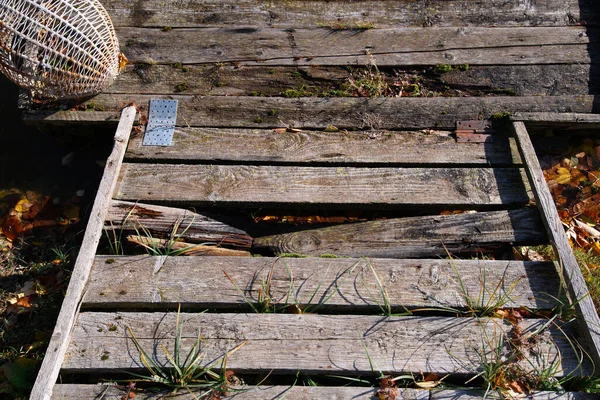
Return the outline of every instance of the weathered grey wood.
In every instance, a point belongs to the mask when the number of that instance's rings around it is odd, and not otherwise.
[[[314,387],[296,385],[298,386],[245,386],[239,387],[240,391],[234,392],[222,399],[251,400],[257,400],[287,398],[291,398],[295,400],[312,400],[317,399],[340,400],[354,399],[361,400],[373,400],[376,396],[378,389],[365,387],[334,387],[318,386]],[[114,385],[68,384],[57,385],[52,400],[96,400],[104,393],[104,400],[119,400],[128,390]],[[396,400],[454,400],[459,399],[463,400],[480,399],[485,395],[485,391],[476,389],[456,390],[444,390],[400,389]],[[528,398],[538,400],[594,400],[596,395],[577,392],[558,393],[554,392],[538,392],[529,395]],[[196,396],[184,391],[167,397],[179,400],[196,400]],[[153,393],[145,393],[137,389],[135,398],[140,400],[151,399],[156,399],[157,395]],[[488,399],[500,398],[493,393],[486,394]]]
[[[380,27],[415,26],[462,26],[466,25],[485,26],[559,26],[576,24],[583,18],[594,24],[593,14],[594,8],[592,0],[577,0],[530,2],[519,0],[470,0],[463,6],[457,7],[456,3],[440,0],[419,1],[409,0],[374,2],[363,0],[347,2],[342,0],[328,1],[281,1],[266,2],[258,0],[197,0],[174,1],[145,0],[133,4],[126,0],[104,0],[103,4],[110,14],[113,22],[116,26],[181,27],[237,25],[253,24],[259,26],[290,27],[328,25],[364,26],[370,24]]]
[[[96,195],[85,233],[73,271],[69,279],[69,285],[49,344],[34,386],[32,390],[30,399],[36,400],[45,399],[50,399],[53,388],[56,382],[71,335],[85,287],[88,281],[98,243],[102,235],[102,228],[110,200],[115,187],[119,171],[137,111],[134,107],[128,107],[123,110],[121,118],[115,134],[113,150],[107,160],[105,170]]]
[[[355,257],[395,257],[400,258],[445,256],[447,252],[454,253],[468,252],[475,253],[489,246],[500,245],[504,243],[522,244],[529,243],[542,243],[545,238],[538,211],[534,209],[518,209],[516,210],[453,215],[403,218],[364,222],[255,238],[253,246],[258,249],[268,249],[276,254],[291,253],[310,255],[332,254]]]
[[[128,27],[116,29],[124,53],[131,62],[202,64],[234,61],[242,65],[362,65],[374,63],[380,66],[455,64],[484,65],[495,64],[533,64],[592,63],[588,50],[589,40],[584,27],[495,28],[461,27],[457,28],[396,28],[376,29],[359,32],[351,31],[333,31],[321,28],[313,29],[280,29],[251,27],[174,29],[170,30]]]
[[[23,110],[22,115],[23,121],[33,124],[51,123],[55,125],[74,125],[83,123],[87,124],[102,125],[116,125],[119,121],[120,115],[119,108],[117,105],[113,111],[72,111],[50,110]],[[134,122],[138,121],[137,117]]]
[[[575,131],[586,130],[596,130],[600,129],[600,115],[596,114],[566,113],[516,113],[510,117],[512,121],[521,121],[525,122],[527,126],[533,129],[545,129]]]
[[[188,242],[197,243],[215,243],[221,245],[228,245],[240,248],[249,248],[252,243],[252,239],[246,232],[216,220],[204,214],[200,214],[190,210],[139,203],[127,202],[115,200],[111,202],[105,224],[105,229],[117,232],[126,231],[131,232],[137,230],[141,232],[145,229],[154,235],[158,235],[162,237],[168,237],[172,234]],[[175,230],[175,226],[180,227]]]
[[[333,132],[313,131],[279,131],[260,129],[238,129],[192,128],[180,127],[175,130],[173,145],[168,147],[142,146],[143,136],[132,138],[125,158],[131,160],[182,162],[217,162],[224,161],[235,162],[268,163],[383,164],[410,165],[439,164],[509,165],[521,162],[511,150],[511,143],[506,136],[496,135],[491,143],[458,144],[450,131],[362,131],[358,132],[344,131]]]
[[[309,98],[275,98],[211,96],[114,94],[100,94],[93,99],[94,103],[106,110],[117,111],[124,105],[134,100],[142,112],[147,113],[149,99],[171,98],[179,101],[177,126],[229,127],[278,128],[286,125],[307,129],[324,129],[331,124],[339,128],[380,129],[455,129],[457,120],[468,120],[492,117],[495,113],[508,112],[560,112],[591,113],[594,109],[594,96],[527,96],[439,98]],[[79,114],[69,113],[57,113],[46,117],[45,123],[71,120],[76,117],[79,122],[85,122],[87,118],[94,119],[94,112],[80,112]]]
[[[540,165],[526,129],[524,122],[516,121],[513,125],[520,152],[527,167],[527,173],[532,184],[536,201],[542,215],[542,220],[547,231],[549,237],[555,248],[564,280],[578,315],[578,320],[582,327],[583,335],[587,338],[589,347],[588,352],[596,364],[600,366],[600,320],[581,271],[567,238],[553,199],[547,185]]]
[[[150,202],[155,201],[201,205],[238,205],[243,206],[340,204],[401,205],[499,205],[522,204],[530,199],[523,185],[520,168],[387,168],[264,166],[232,165],[197,165],[124,163],[114,197],[121,200]]]
[[[249,309],[238,289],[225,277],[224,272],[244,292],[248,300],[256,301],[263,282],[269,282],[274,303],[279,301],[281,309],[287,303],[314,307],[321,303],[318,309],[321,313],[334,309],[347,312],[360,311],[382,312],[376,304],[382,302],[378,279],[387,291],[391,308],[395,312],[426,307],[468,308],[467,299],[471,299],[480,306],[525,307],[532,309],[550,309],[556,305],[559,294],[560,283],[553,264],[511,261],[469,260],[395,260],[388,259],[274,258],[267,257],[240,259],[236,257],[172,257],[166,258],[141,256],[125,257],[97,256],[83,304],[84,308],[142,308],[175,307],[179,304],[208,309]]]
[[[441,317],[386,317],[351,315],[285,314],[219,314],[209,313],[191,314],[181,313],[180,318],[182,326],[182,355],[186,353],[199,334],[202,335],[202,349],[207,364],[216,363],[215,368],[220,367],[220,358],[238,346],[243,346],[228,356],[227,367],[239,373],[269,372],[295,375],[300,370],[303,374],[352,375],[373,374],[369,359],[383,374],[405,372],[448,374],[453,373],[477,373],[484,362],[479,354],[491,355],[500,345],[508,351],[507,334],[513,325],[498,319]],[[161,363],[167,363],[161,344],[172,351],[177,313],[119,313],[81,312],[63,366],[63,372],[100,372],[112,369],[144,369],[127,329],[131,330],[143,348]],[[525,350],[528,361],[524,366],[533,370],[557,362],[557,377],[572,373],[576,375],[590,371],[589,361],[579,361],[568,338],[571,332],[568,325],[560,328],[550,323],[549,330],[537,335],[536,353],[545,355],[537,357]],[[519,324],[525,334],[542,328],[548,321],[544,319],[526,319]]]
[[[153,65],[143,64],[129,64],[105,93],[142,93],[147,94],[164,93],[180,94],[183,89],[185,94],[224,96],[278,96],[285,95],[286,90],[301,88],[315,96],[331,97],[354,93],[347,83],[351,74],[346,67],[310,66],[250,66],[240,67],[233,65]],[[470,65],[468,70],[459,69],[442,73],[433,67],[414,67],[414,69],[394,67],[392,71],[380,70],[389,85],[393,87],[396,79],[394,70],[401,76],[404,72],[420,80],[421,95],[430,97],[435,95],[450,96],[504,95],[511,94],[521,96],[599,94],[600,88],[590,84],[590,64],[552,64],[548,65]],[[354,71],[354,76],[361,76]]]

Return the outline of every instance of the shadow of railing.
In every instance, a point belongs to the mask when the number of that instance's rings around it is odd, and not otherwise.
[[[590,58],[590,73],[588,86],[589,90],[588,94],[594,95],[593,113],[600,113],[600,1],[596,0],[579,0],[580,12],[580,18],[581,24],[586,26],[588,38],[589,38],[588,50]]]

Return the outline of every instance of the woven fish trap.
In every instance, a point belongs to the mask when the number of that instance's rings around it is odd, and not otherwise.
[[[118,42],[111,20],[103,6],[96,0],[0,0],[0,71],[22,88],[30,90],[33,99],[40,101],[79,98],[97,94],[111,84],[119,71],[121,59]]]

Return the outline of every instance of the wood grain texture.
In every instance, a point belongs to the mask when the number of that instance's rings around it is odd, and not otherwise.
[[[511,328],[510,324],[499,319],[440,317],[389,317],[350,315],[284,314],[219,314],[209,313],[191,314],[181,313],[182,339],[182,355],[186,353],[199,334],[202,335],[202,349],[207,363],[214,362],[239,345],[245,342],[236,352],[228,356],[227,367],[240,373],[252,373],[269,372],[295,375],[299,369],[303,374],[350,375],[372,375],[369,357],[383,374],[404,372],[448,374],[453,373],[474,374],[482,365],[482,357],[477,353],[490,355],[498,346],[507,347],[506,336]],[[112,369],[144,370],[139,355],[128,332],[129,327],[142,347],[161,363],[167,363],[161,344],[171,351],[173,347],[177,313],[123,313],[81,312],[63,366],[63,372],[100,372]],[[590,365],[587,361],[579,362],[566,336],[573,334],[568,326],[552,327],[537,335],[536,354],[545,354],[539,358],[527,351],[525,368],[540,368],[543,363],[557,363],[557,376],[572,373],[576,375],[589,372]],[[519,324],[525,334],[541,328],[548,320],[526,319]]]
[[[592,130],[593,131],[600,129],[600,116],[596,114],[562,113],[517,113],[510,118],[514,121],[524,121],[528,129],[535,130],[540,130],[567,131],[571,132],[586,131]]]
[[[84,290],[89,278],[97,247],[102,234],[102,228],[109,204],[117,180],[118,174],[127,145],[136,114],[136,108],[128,107],[123,110],[119,124],[115,133],[113,150],[107,160],[105,170],[96,195],[79,253],[69,280],[69,283],[54,330],[34,386],[30,398],[34,400],[50,399],[52,391],[57,379],[71,336],[72,331],[79,309]]]
[[[255,238],[253,245],[256,249],[268,249],[276,254],[295,253],[308,255],[335,254],[340,256],[361,257],[395,257],[400,258],[445,256],[449,253],[476,253],[489,246],[493,247],[508,243],[517,244],[542,244],[545,238],[538,210],[525,208],[516,210],[453,215],[403,218],[364,222]]]
[[[588,50],[589,39],[585,27],[495,28],[462,27],[456,28],[390,28],[359,31],[333,31],[329,29],[285,29],[246,27],[172,29],[172,30],[124,27],[116,30],[123,52],[131,62],[199,64],[233,62],[243,65],[368,65],[374,63],[379,66],[458,64],[480,65],[499,64],[507,65],[587,63],[592,62]]]
[[[456,121],[490,118],[496,113],[509,112],[555,112],[592,113],[594,109],[594,96],[518,96],[439,98],[277,98],[210,96],[119,94],[109,94],[103,93],[93,98],[94,103],[108,112],[119,110],[122,105],[134,101],[143,113],[147,114],[149,99],[178,99],[177,126],[273,128],[288,126],[305,129],[323,129],[330,125],[343,129],[455,129]],[[86,118],[95,119],[95,112],[73,112],[69,114],[59,113],[45,116],[44,123],[59,122],[76,118],[78,122],[84,123]]]
[[[285,96],[286,90],[304,87],[306,91],[322,97],[333,97],[352,92],[349,85],[350,71],[345,67],[317,66],[238,66],[225,64],[207,65],[168,65],[139,63],[129,64],[105,93],[140,93],[149,94],[162,93],[181,94],[181,82],[186,84],[185,94],[220,96]],[[600,88],[590,84],[590,64],[543,64],[539,65],[470,65],[468,69],[441,72],[433,67],[416,66],[412,68],[394,67],[392,72],[381,67],[379,72],[387,73],[386,82],[392,86],[400,80],[404,72],[420,80],[422,96],[458,96],[462,93],[472,96],[513,94],[517,96],[599,94]]]
[[[517,121],[513,125],[520,152],[527,167],[527,173],[532,184],[536,201],[542,215],[542,220],[558,257],[567,288],[578,314],[578,320],[581,325],[583,333],[587,338],[589,346],[588,350],[596,365],[600,365],[600,320],[581,271],[568,240],[551,194],[544,177],[543,173],[524,123]]]
[[[473,206],[478,205],[510,205],[527,203],[529,197],[522,182],[520,168],[392,168],[265,166],[231,165],[197,165],[124,163],[114,197],[120,200],[150,202],[155,201],[201,205],[275,206],[294,205],[368,205],[372,206],[424,204]]]
[[[482,307],[498,303],[505,307],[524,307],[532,309],[551,309],[559,296],[560,282],[553,263],[479,260],[398,260],[387,259],[273,258],[265,257],[240,259],[236,257],[172,257],[166,258],[142,256],[124,257],[97,256],[88,288],[83,303],[84,308],[124,309],[129,308],[177,308],[178,303],[183,306],[210,309],[250,310],[239,290],[224,276],[225,272],[237,286],[243,290],[248,300],[256,301],[263,282],[270,282],[271,296],[283,308],[285,303],[298,304],[304,309],[317,306],[320,313],[335,310],[339,312],[381,312],[377,304],[382,302],[377,278],[387,290],[392,312],[403,312],[407,308],[436,307],[467,308],[467,298]]]
[[[252,243],[252,239],[246,232],[216,220],[205,214],[200,214],[190,210],[139,203],[128,202],[113,200],[110,205],[105,223],[105,229],[117,232],[124,231],[132,232],[147,229],[153,236],[168,237],[173,233],[179,238],[191,243],[209,243],[233,246],[239,248],[249,248]],[[175,230],[176,224],[180,227]]]
[[[366,131],[352,132],[348,131],[328,132],[318,131],[284,132],[262,129],[239,129],[193,128],[180,127],[175,130],[173,145],[168,147],[143,146],[141,135],[130,140],[126,160],[167,161],[171,163],[186,162],[202,162],[217,163],[223,161],[231,162],[270,163],[371,164],[419,165],[430,164],[510,165],[521,163],[511,150],[511,142],[507,136],[496,135],[491,143],[467,144],[458,144],[450,131]]]
[[[252,24],[258,26],[279,27],[316,26],[320,24],[374,24],[379,27],[472,25],[477,26],[561,26],[579,23],[581,14],[592,23],[591,14],[594,9],[592,0],[566,0],[561,2],[547,1],[531,3],[520,0],[469,0],[459,7],[454,3],[442,0],[417,1],[409,0],[373,2],[364,0],[352,1],[280,1],[266,2],[258,0],[193,0],[175,1],[144,0],[133,4],[126,0],[106,0],[102,3],[111,16],[113,23],[118,26],[179,27],[242,25]]]
[[[331,400],[373,400],[376,396],[378,389],[363,387],[347,387],[271,386],[241,386],[242,391],[236,392],[230,396],[222,397],[223,400],[257,400],[287,398],[298,400],[326,399]],[[95,400],[104,394],[103,400],[120,400],[127,390],[117,386],[82,384],[57,384],[52,400]],[[485,391],[476,389],[468,390],[443,390],[401,389],[394,400],[469,400],[480,399],[485,396]],[[555,392],[538,392],[528,395],[531,400],[594,400],[596,395],[576,392],[559,393]],[[178,400],[196,400],[196,396],[185,392],[169,395],[168,398]],[[136,394],[136,400],[157,399],[157,393],[148,393],[138,390]]]

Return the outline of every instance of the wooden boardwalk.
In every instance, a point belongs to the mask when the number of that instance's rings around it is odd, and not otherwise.
[[[199,337],[205,363],[221,374],[223,361],[239,380],[231,384],[246,389],[231,396],[239,399],[479,398],[495,385],[505,394],[544,379],[546,373],[560,380],[595,375],[600,361],[600,322],[564,235],[526,130],[598,127],[597,22],[600,9],[592,0],[378,1],[146,0],[142,1],[104,0],[130,64],[109,90],[70,110],[30,109],[23,114],[29,123],[82,128],[96,124],[118,125],[115,140],[61,313],[31,399],[119,399],[128,394],[124,384],[106,385],[107,381],[128,380],[128,373],[149,374],[139,344],[157,364],[169,366],[169,354],[180,336],[185,355]],[[179,109],[172,147],[142,146],[150,99],[177,99]],[[513,246],[551,244],[557,248],[561,263],[514,260]],[[460,139],[455,132],[458,120],[494,120],[494,133]],[[549,384],[533,394],[536,399],[587,398],[583,393],[555,393]],[[408,389],[369,387],[385,374],[409,382]],[[136,398],[148,399],[161,397],[140,382]],[[522,380],[489,376],[489,370],[518,372]],[[178,398],[195,398],[184,390]]]

